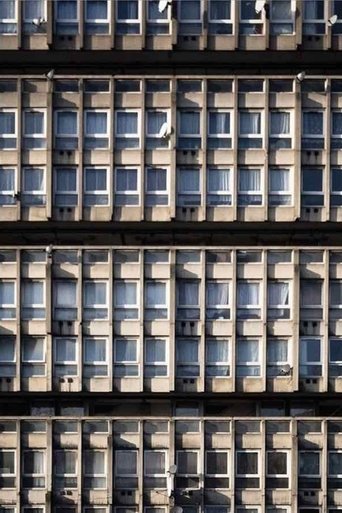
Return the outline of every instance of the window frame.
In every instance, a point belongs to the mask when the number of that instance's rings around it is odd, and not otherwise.
[[[260,463],[261,459],[261,450],[259,449],[240,449],[235,451],[235,477],[240,478],[256,478],[256,477],[260,479],[261,475]],[[255,474],[242,474],[238,473],[237,457],[239,453],[244,454],[248,454],[252,453],[253,454],[257,454],[257,473]]]
[[[151,208],[162,207],[168,207],[170,203],[170,169],[168,166],[150,165],[145,165],[145,202],[146,206]],[[150,170],[156,170],[156,169],[160,170],[164,170],[166,173],[166,189],[162,190],[161,189],[149,190],[148,187],[148,179],[147,175]],[[167,198],[167,202],[164,204],[159,203],[151,205],[149,205],[148,198],[150,196],[158,198],[159,197],[164,196]]]
[[[169,377],[169,341],[168,337],[164,336],[146,336],[144,339],[144,373],[145,377],[149,377],[150,379],[165,378]],[[152,361],[147,361],[147,342],[153,340],[163,340],[165,344],[165,360],[163,361],[158,360]],[[166,367],[166,375],[160,375],[157,373],[153,376],[146,376],[146,369],[147,365],[148,367],[159,368]]]
[[[138,139],[138,146],[131,148],[130,147],[120,148],[125,150],[129,149],[136,150],[141,148],[141,130],[142,114],[141,109],[135,108],[117,108],[114,113],[115,119],[115,139],[124,140],[134,139]],[[119,134],[117,130],[118,126],[118,114],[121,113],[136,114],[137,124],[137,132],[135,133],[123,134]],[[123,165],[118,167],[124,167]],[[127,167],[132,167],[131,165]]]
[[[88,489],[97,490],[103,490],[107,489],[108,484],[108,478],[107,480],[108,472],[108,465],[107,450],[103,449],[100,447],[93,447],[88,449],[88,448],[83,451],[82,456],[83,469],[82,476],[83,484],[82,482],[84,488]],[[88,473],[88,468],[86,464],[85,465],[86,459],[86,453],[90,454],[98,452],[104,455],[104,472],[100,474],[94,473]],[[94,479],[99,478],[105,480],[105,485],[101,487],[102,486],[94,486],[94,483],[91,487],[85,487],[85,479]]]
[[[143,476],[145,477],[149,477],[153,478],[155,477],[159,478],[163,478],[167,477],[168,461],[168,450],[157,447],[153,449],[152,448],[146,449],[144,449],[143,454]],[[165,473],[159,473],[147,474],[145,465],[146,461],[146,457],[147,453],[157,453],[155,452],[164,454],[165,469]]]
[[[101,278],[92,279],[88,278],[83,280],[82,285],[83,298],[82,299],[82,317],[84,317],[85,311],[87,309],[102,310],[106,310],[107,312],[106,316],[102,318],[97,317],[93,317],[88,321],[104,321],[108,320],[109,314],[109,293],[108,295],[109,284],[108,280]],[[105,288],[106,302],[104,303],[94,303],[87,302],[86,291],[86,284],[104,284]]]
[[[56,199],[57,195],[70,196],[76,196],[77,198],[76,204],[72,205],[58,205],[58,208],[76,207],[78,203],[78,195],[79,191],[78,182],[78,166],[54,166],[53,171],[53,199],[56,206]],[[62,169],[64,170],[67,169],[72,169],[75,173],[75,190],[58,190],[57,187],[58,182],[57,177],[58,171]]]
[[[286,449],[280,448],[272,449],[266,450],[266,477],[271,478],[287,478],[289,481],[289,487],[290,487],[291,465],[291,451]],[[269,466],[268,457],[270,453],[281,454],[285,454],[286,456],[286,473],[284,474],[270,474],[269,471]]]
[[[15,140],[15,144],[13,147],[9,148],[2,148],[1,151],[12,151],[17,149],[18,147],[18,109],[14,108],[0,108],[0,113],[10,113],[14,114],[14,134],[5,134],[0,132],[0,140],[9,139]],[[17,23],[17,21],[14,22]],[[1,19],[0,22],[1,24]]]
[[[30,208],[45,207],[46,203],[47,187],[47,168],[43,165],[28,165],[22,167],[21,186],[21,194],[29,196],[43,196],[43,202],[38,204],[34,203],[24,203],[25,206]],[[38,169],[42,172],[43,178],[42,182],[43,184],[42,190],[32,190],[28,191],[24,189],[24,175],[26,171],[32,169]]]
[[[176,460],[176,464],[179,469],[179,454],[182,453],[194,453],[196,456],[197,472],[195,473],[187,473],[183,474],[178,469],[177,473],[177,477],[199,477],[200,471],[200,466],[199,468],[200,460],[200,449],[184,448],[182,449],[177,449],[175,452]]]
[[[118,166],[115,166],[114,171],[114,205],[122,208],[137,207],[140,205],[141,201],[140,195],[141,189],[141,168],[137,165],[138,166],[132,165],[122,165]],[[123,170],[132,171],[132,170],[136,172],[137,182],[137,188],[134,190],[118,190],[118,170]],[[116,196],[138,196],[138,202],[132,204],[126,203],[122,205],[116,205]]]
[[[127,478],[138,477],[139,472],[138,468],[139,466],[139,450],[137,449],[116,449],[115,447],[114,456],[114,470],[115,478],[121,477]],[[136,465],[135,473],[127,474],[123,474],[119,473],[118,468],[118,461],[117,454],[120,453],[126,454],[127,452],[128,450],[130,453],[134,453],[136,457],[135,459]]]
[[[110,200],[110,191],[109,184],[110,178],[109,171],[109,167],[105,165],[104,166],[96,165],[86,165],[83,169],[83,194],[84,204],[87,208],[104,207],[109,206]],[[106,176],[106,189],[100,190],[99,189],[95,190],[88,190],[86,187],[87,182],[86,177],[87,172],[92,171],[98,169],[105,170]],[[87,205],[85,200],[87,196],[107,196],[107,204],[102,204],[96,203],[91,205]]]
[[[76,109],[59,108],[61,109],[54,109],[53,115],[54,127],[54,147],[62,151],[75,151],[78,149],[79,141],[79,111]],[[66,113],[64,112],[76,114],[76,129],[77,127],[76,133],[72,134],[66,134],[58,131],[58,118],[60,113]],[[68,139],[76,138],[77,142],[76,147],[72,149],[65,147],[59,147],[57,144],[57,138],[69,140]]]
[[[204,464],[205,468],[205,477],[216,478],[228,477],[230,474],[230,451],[227,449],[218,448],[216,449],[210,448],[212,449],[206,449],[205,452],[205,460]],[[225,453],[227,458],[227,472],[222,474],[220,473],[213,473],[215,474],[208,473],[207,469],[208,461],[208,453],[216,453],[214,454],[221,453]]]
[[[25,149],[25,139],[26,140],[45,139],[45,143],[40,147],[34,147],[26,148],[28,151],[41,150],[46,149],[47,129],[47,109],[39,107],[32,107],[30,108],[26,108],[22,110],[22,133],[23,145]],[[43,113],[43,131],[40,133],[26,133],[26,126],[25,115],[29,113]]]

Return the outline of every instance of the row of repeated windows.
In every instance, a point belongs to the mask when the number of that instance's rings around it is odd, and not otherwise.
[[[335,100],[342,91],[342,80],[338,78],[332,78],[325,76],[312,78],[304,73],[302,82],[293,77],[275,76],[264,78],[245,78],[228,76],[180,78],[173,80],[168,76],[162,78],[128,77],[119,76],[112,78],[105,75],[100,78],[80,75],[78,79],[73,76],[65,77],[53,73],[49,80],[35,77],[25,78],[12,77],[0,78],[0,93],[14,93],[20,91],[25,94],[54,92],[56,100],[62,98],[62,94],[83,93],[86,99],[90,99],[94,95],[103,95],[103,93],[116,93],[119,99],[123,98],[122,94],[129,93],[127,99],[134,93],[145,93],[150,100],[151,94],[177,92],[180,96],[191,93],[196,93],[195,99],[199,99],[202,93],[208,95],[208,100],[213,100],[221,95],[234,92],[241,94],[252,93],[291,93],[298,89],[302,94],[317,93],[332,94]],[[78,96],[68,97],[74,100]],[[158,98],[165,98],[163,94]]]
[[[328,359],[329,378],[342,377],[342,337],[330,337],[327,351],[323,350],[323,337],[300,337],[298,349],[289,337],[278,337],[268,338],[265,346],[261,337],[238,337],[234,345],[235,364],[232,355],[232,340],[228,337],[211,337],[207,336],[203,344],[198,337],[176,337],[174,348],[167,336],[145,337],[142,345],[137,337],[114,336],[113,344],[109,342],[108,337],[95,337],[83,336],[82,343],[74,336],[54,337],[52,355],[47,353],[46,339],[41,336],[22,336],[19,344],[14,336],[0,336],[0,369],[2,378],[15,378],[17,371],[17,354],[20,354],[20,374],[22,378],[43,377],[47,375],[47,364],[52,366],[54,378],[71,378],[80,376],[81,370],[84,379],[113,376],[115,378],[133,378],[143,375],[145,379],[170,377],[170,368],[171,352],[175,357],[175,377],[190,379],[200,377],[204,371],[205,378],[223,378],[232,377],[234,371],[237,378],[265,376],[263,359],[266,352],[266,378],[289,378],[294,374],[293,365],[293,357],[299,357],[299,377],[303,379],[322,377],[325,363]],[[204,347],[205,360],[203,370],[201,362],[202,344]],[[81,352],[84,363],[79,363]]]
[[[16,470],[21,467],[21,488],[47,488],[46,476],[51,460],[47,461],[47,452],[52,450],[53,489],[89,488],[106,489],[112,485],[109,471],[113,470],[113,489],[138,489],[138,475],[142,469],[144,488],[166,489],[168,480],[177,489],[200,489],[200,475],[203,475],[205,488],[231,489],[231,477],[235,476],[234,487],[238,489],[251,488],[288,489],[298,480],[298,488],[320,490],[327,477],[329,489],[339,488],[342,471],[342,452],[336,440],[341,423],[337,421],[326,422],[329,435],[327,460],[322,449],[322,425],[320,420],[310,421],[299,421],[293,424],[287,420],[264,420],[262,427],[259,420],[234,420],[233,424],[228,420],[213,420],[201,422],[193,419],[175,421],[175,451],[168,450],[171,445],[169,421],[162,419],[146,421],[142,424],[134,419],[117,420],[113,422],[101,419],[80,423],[74,420],[54,420],[52,427],[53,444],[49,443],[47,424],[44,420],[21,421],[22,435],[31,435],[31,444],[26,444],[27,436],[22,438],[20,460],[14,445],[15,441],[13,436],[17,431],[16,421],[1,421],[2,439],[6,446],[0,449],[0,478],[3,488],[14,488],[16,484]],[[103,450],[103,443],[109,434],[113,434],[113,447]],[[298,427],[298,448],[292,447],[292,430]],[[246,448],[242,438],[248,439],[248,434],[253,447]],[[79,447],[79,437],[83,429],[83,452]],[[204,433],[205,450],[201,452],[202,440],[199,433]],[[40,441],[36,449],[33,435],[39,435]],[[266,434],[266,447],[262,452],[262,439]],[[298,449],[298,464],[293,466],[296,450]],[[80,475],[81,453],[83,473],[81,481]],[[143,435],[143,444],[138,440],[140,431]],[[235,451],[231,449],[232,439],[235,439]],[[261,477],[264,471],[266,479],[263,485]],[[92,448],[87,442],[92,434]],[[168,472],[172,466],[175,479]],[[220,444],[220,449],[213,449],[216,444]],[[280,440],[282,447],[275,449]]]
[[[261,165],[235,167],[229,166],[208,166],[205,171],[199,166],[178,166],[173,186],[170,166],[147,166],[144,170],[139,166],[116,166],[113,171],[109,166],[85,166],[82,173],[78,166],[54,166],[52,185],[52,205],[56,207],[77,207],[81,200],[84,207],[103,207],[113,204],[117,207],[132,207],[142,205],[142,200],[146,207],[168,206],[175,201],[178,207],[226,207],[234,205],[242,207],[268,205],[272,207],[293,206],[295,202],[296,182],[295,172],[293,166],[270,166],[267,173]],[[47,182],[47,170],[45,166],[23,166],[20,174],[16,166],[0,166],[0,206],[16,205],[19,200],[22,206],[44,206],[49,203],[50,191]],[[331,207],[342,206],[342,166],[331,166],[330,175],[330,186],[327,191],[324,167],[317,166],[303,166],[301,170],[301,192],[300,203],[302,207],[322,207],[327,204],[329,196]],[[79,183],[83,181],[83,192],[81,193]],[[203,191],[205,181],[206,193]]]
[[[85,33],[91,35],[95,34],[104,35],[110,33],[112,18],[115,18],[115,33],[119,35],[141,34],[142,28],[142,15],[146,20],[146,35],[166,35],[171,33],[171,18],[176,18],[178,22],[178,31],[180,35],[200,35],[206,27],[211,35],[229,35],[236,31],[243,35],[262,35],[265,31],[265,20],[269,20],[271,36],[295,34],[295,18],[301,12],[304,35],[325,35],[328,31],[328,17],[334,14],[342,15],[342,0],[334,0],[330,8],[325,10],[324,0],[303,1],[300,6],[295,0],[270,0],[263,2],[252,0],[208,0],[206,12],[202,0],[182,0],[165,2],[158,0],[149,0],[145,2],[137,0],[117,0],[113,2],[106,0],[85,0],[83,10],[83,24]],[[81,9],[78,0],[55,0],[53,9],[54,33],[61,35],[74,35],[78,33],[81,16]],[[47,5],[45,0],[28,0],[22,3],[21,12],[24,34],[44,34],[47,29]],[[19,3],[14,0],[2,0],[0,14],[0,34],[16,34],[18,30]],[[340,34],[342,30],[338,19],[333,26],[333,33]],[[238,27],[235,28],[235,10],[238,16]]]
[[[182,150],[197,150],[205,147],[210,150],[221,150],[234,148],[235,134],[233,109],[207,109],[205,121],[203,110],[191,108],[183,108],[177,110],[177,128],[172,127],[170,120],[171,109],[149,109],[143,113],[139,108],[115,109],[115,134],[111,137],[110,112],[104,109],[89,109],[84,111],[84,121],[83,138],[80,137],[78,114],[76,110],[54,109],[53,146],[55,150],[75,151],[81,148],[81,142],[84,150],[104,150],[109,149],[113,137],[115,150],[136,149],[143,145],[150,150],[160,149],[164,150],[174,148]],[[268,117],[268,137],[266,133],[265,112],[260,109],[239,109],[237,127],[237,149],[256,149],[265,148],[268,140],[268,148],[272,150],[295,148],[294,110],[276,109],[270,111]],[[16,109],[4,108],[0,110],[0,150],[13,150],[19,147],[26,150],[39,150],[47,148],[47,120],[46,109],[26,109],[22,111],[21,143],[20,141]],[[302,150],[319,150],[324,148],[325,135],[324,110],[302,109],[301,146]],[[332,150],[342,148],[342,109],[331,111],[331,125],[330,142]],[[206,136],[203,130],[204,120],[207,124]],[[144,114],[145,124],[141,119]]]

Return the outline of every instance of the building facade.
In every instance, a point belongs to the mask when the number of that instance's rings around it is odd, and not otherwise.
[[[339,224],[342,219],[342,0],[0,0],[0,513],[342,513],[342,238]]]

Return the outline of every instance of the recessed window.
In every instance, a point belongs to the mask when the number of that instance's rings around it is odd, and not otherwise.
[[[146,179],[145,202],[146,206],[154,207],[155,206],[164,206],[168,205],[169,201],[168,190],[168,172],[166,168],[158,167],[147,167],[146,170]]]
[[[239,110],[239,134],[238,145],[239,149],[251,149],[262,148],[263,141],[262,136],[262,116],[261,112],[255,111]]]
[[[219,0],[209,0],[208,19],[209,24],[208,28],[209,34],[218,35],[227,35],[232,34],[231,4],[230,0],[225,1]]]
[[[199,319],[200,314],[199,303],[199,280],[177,280],[177,319],[189,319],[187,320]]]
[[[323,169],[318,167],[302,167],[302,178],[301,197],[302,207],[322,207],[324,204],[323,179]]]
[[[273,338],[267,339],[267,377],[271,378],[276,377],[287,377],[291,375],[291,368],[289,362],[289,343],[287,339]]]
[[[222,320],[230,318],[229,297],[229,282],[223,281],[208,280],[206,283],[206,316],[207,320]]]
[[[178,14],[179,30],[179,34],[184,35],[200,35],[202,28],[202,19],[201,0],[180,0],[178,3]]]
[[[224,149],[231,148],[232,144],[231,133],[231,129],[230,112],[225,111],[213,110],[208,110],[208,137],[207,144],[209,149]]]
[[[22,169],[22,191],[21,198],[23,205],[28,206],[44,206],[46,202],[45,185],[45,171],[43,168],[35,167],[26,167]]]
[[[4,109],[0,109],[0,150],[15,149],[17,145],[17,124],[16,111],[12,110]],[[1,20],[0,23],[1,26]]]
[[[146,27],[148,35],[164,35],[169,34],[170,30],[169,17],[170,8],[168,3],[164,9],[159,9],[159,0],[149,0],[146,2],[147,16],[147,25]]]
[[[60,167],[54,169],[54,202],[55,206],[62,207],[73,207],[77,205],[78,201],[77,173],[77,168],[71,167]]]
[[[108,169],[104,167],[85,167],[84,170],[84,196],[83,200],[86,207],[100,206],[104,206],[108,205],[109,201],[108,174]]]
[[[116,137],[115,144],[117,149],[130,149],[139,148],[140,144],[139,125],[140,127],[140,111],[126,110],[120,110],[116,112]]]
[[[199,206],[201,203],[200,174],[200,168],[179,168],[177,171],[177,206]]]
[[[338,167],[335,167],[331,168],[331,199],[330,197],[331,206],[342,206],[342,168]],[[0,176],[1,178],[1,173]]]
[[[270,111],[269,143],[271,149],[278,149],[291,148],[292,144],[291,131],[291,113],[289,112],[277,110],[278,111]]]
[[[77,111],[57,110],[55,113],[55,148],[61,150],[73,150],[77,149],[78,145],[78,118]]]
[[[23,112],[23,141],[24,149],[32,150],[35,149],[41,149],[45,148],[46,144],[46,115],[45,111],[39,110],[27,110]]]
[[[149,280],[145,282],[144,289],[145,294],[144,307],[144,312],[145,320],[149,320],[166,319],[168,315],[167,296],[167,283],[155,280]]]
[[[261,19],[261,11],[257,13],[255,7],[255,1],[249,0],[240,0],[239,4],[240,10],[240,15],[239,32],[241,35],[252,36],[263,34],[263,23]]]
[[[17,27],[16,0],[3,0],[0,5],[0,34],[8,34],[12,35],[17,33],[18,28]]]
[[[114,202],[116,206],[132,206],[139,205],[139,200],[138,179],[139,177],[137,168],[119,167],[115,169],[115,195]]]
[[[302,142],[301,140],[302,149],[323,149],[324,145],[323,116],[323,112],[319,111],[311,111],[307,110],[302,112]]]
[[[198,377],[200,372],[199,359],[199,340],[196,338],[177,338],[176,343],[176,376],[180,378],[189,378]]]
[[[86,110],[84,116],[84,144],[86,149],[104,149],[108,148],[109,142],[109,135],[108,120],[109,116],[107,111],[95,110]]]
[[[178,140],[177,145],[179,149],[188,149],[193,150],[201,148],[201,126],[200,111],[183,110],[178,112],[178,127],[177,131],[178,135]]]
[[[257,339],[241,338],[237,340],[237,352],[236,369],[236,373],[237,377],[259,377],[261,374],[261,366],[260,359],[261,361],[260,348],[260,341]]]
[[[139,34],[140,30],[139,9],[139,4],[138,0],[117,0],[116,5],[116,31],[118,35]]]
[[[77,356],[78,350],[77,339],[74,337],[55,337],[54,342],[54,351],[53,355],[54,361],[54,373],[56,377],[77,376],[78,369],[77,368]]]
[[[318,377],[322,376],[321,345],[321,339],[317,337],[302,337],[300,340],[300,362],[299,372],[301,377],[305,378]]]
[[[146,123],[145,144],[147,149],[159,149],[164,148],[164,149],[169,147],[169,136],[171,128],[168,121],[168,112],[160,110],[146,110],[145,114],[146,118]]]
[[[326,31],[327,24],[326,23],[324,11],[324,0],[312,0],[304,2],[303,8],[303,34],[308,36],[317,35],[325,35]]]
[[[93,320],[108,319],[108,301],[107,282],[102,281],[88,280],[83,283],[83,318],[86,320]]]
[[[287,35],[293,34],[294,30],[294,26],[295,10],[293,7],[292,0],[272,0],[270,7],[270,34],[274,36]]]
[[[44,319],[46,314],[45,309],[45,285],[43,281],[37,280],[30,280],[26,279],[22,281],[21,288],[21,314],[22,318],[26,320],[33,319]]]
[[[77,284],[76,280],[66,280],[56,280],[53,282],[54,314],[54,320],[76,320],[77,316]]]
[[[137,339],[131,338],[116,338],[114,342],[114,377],[135,377],[139,375],[138,358],[138,343]]]
[[[27,377],[44,376],[46,371],[45,360],[45,339],[42,337],[30,337],[26,336],[22,338],[22,364],[21,371],[23,377]]]
[[[110,3],[106,0],[85,0],[85,32],[91,35],[96,34],[109,34],[109,27]]]
[[[125,280],[117,280],[114,284],[114,315],[116,320],[121,320],[138,319],[139,314],[138,303],[138,282]]]
[[[292,200],[290,178],[291,180],[291,171],[287,168],[282,168],[274,167],[269,169],[269,191],[268,200],[270,206],[282,206],[291,205]]]
[[[262,205],[261,171],[261,168],[238,168],[238,206],[255,206]]]
[[[269,320],[274,319],[290,319],[290,286],[288,282],[281,281],[277,280],[269,280],[267,286],[267,294],[268,298],[267,309],[267,316]]]
[[[230,375],[229,356],[229,342],[227,339],[211,338],[207,338],[206,341],[206,356],[205,360],[206,364],[206,370],[205,368],[207,378],[222,377],[227,377]]]
[[[110,84],[109,80],[84,80],[84,92],[87,93],[109,93],[110,91]]]
[[[47,19],[46,10],[46,4],[45,0],[26,0],[23,4],[24,9],[23,16],[24,25],[23,28],[25,33],[34,34],[39,33],[37,34],[46,33],[46,17]],[[38,23],[35,21],[38,20]]]
[[[0,206],[8,205],[12,205],[16,204],[17,200],[15,194],[16,196],[16,169],[12,167],[7,167],[0,166]]]
[[[58,35],[76,35],[78,32],[78,21],[79,17],[78,8],[78,4],[77,0],[57,0],[54,2],[55,14],[55,30]]]
[[[144,376],[147,378],[154,378],[167,376],[168,371],[167,362],[167,340],[163,338],[146,338],[144,342],[145,353],[144,368]]]

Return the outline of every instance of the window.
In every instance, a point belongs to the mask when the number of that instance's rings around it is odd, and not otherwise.
[[[109,34],[109,4],[108,0],[86,0],[85,5],[85,32],[91,35],[96,34]]]
[[[7,109],[0,109],[0,150],[15,149],[17,145],[17,124],[16,111]],[[2,7],[0,3],[0,35],[1,33],[1,9]]]
[[[138,319],[139,315],[138,300],[138,282],[129,281],[117,280],[114,285],[114,310],[115,319],[119,320]]]
[[[176,319],[184,319],[193,320],[199,319],[200,315],[199,300],[199,282],[197,281],[178,280],[177,285],[177,310]]]
[[[273,338],[275,339],[267,339],[267,377],[269,378],[280,377],[284,376],[285,377],[291,376],[292,370],[289,361],[289,344],[288,340],[284,339]]]
[[[299,451],[298,455],[299,457],[299,477],[319,477],[321,473],[320,466],[320,451]]]
[[[41,149],[46,147],[46,120],[45,111],[39,110],[25,110],[23,113],[23,125],[24,149],[32,150],[33,149]]]
[[[268,296],[268,308],[267,315],[268,319],[290,319],[290,288],[289,283],[285,282],[275,281],[268,281],[268,288],[267,292]]]
[[[210,110],[208,112],[208,139],[207,143],[208,149],[226,149],[232,147],[231,130],[230,112],[226,111]]]
[[[257,319],[261,317],[260,285],[258,282],[249,282],[242,280],[237,281],[237,317],[240,319]]]
[[[170,128],[168,118],[168,112],[160,110],[146,110],[146,126],[145,143],[146,149],[154,149],[169,148],[169,140]],[[169,126],[165,132],[161,132],[161,129],[164,128],[164,125]]]
[[[270,7],[270,34],[275,36],[282,35],[291,35],[294,31],[294,21],[295,9],[293,9],[293,4],[292,0],[272,0]]]
[[[301,140],[302,149],[323,149],[324,145],[323,126],[323,112],[317,111],[303,111],[302,114],[302,142]]]
[[[138,358],[138,342],[136,339],[128,338],[116,338],[114,345],[114,373],[115,377],[135,377],[139,375]]]
[[[150,207],[159,206],[164,206],[168,205],[169,201],[168,190],[168,172],[166,168],[156,167],[146,167],[145,194],[145,202],[146,206]]]
[[[140,136],[139,132],[140,122],[140,111],[126,110],[116,110],[116,139],[115,141],[116,149],[134,149],[140,147]]]
[[[280,93],[293,92],[293,80],[289,79],[269,79],[269,92],[272,93]]]
[[[303,378],[317,377],[322,376],[321,345],[321,339],[316,337],[302,337],[300,340],[300,369],[299,367],[300,376]]]
[[[207,281],[206,286],[206,316],[207,320],[228,319],[230,318],[229,297],[229,282]]]
[[[78,458],[77,451],[73,450],[55,450],[53,454],[54,482],[54,487],[62,489],[65,488],[77,488],[77,463]]]
[[[247,250],[238,250],[237,253],[237,263],[239,264],[254,263],[261,263],[262,261],[262,253],[261,251]]]
[[[77,111],[57,110],[55,112],[55,149],[66,150],[73,150],[77,149],[78,145],[78,118]]]
[[[85,450],[83,456],[83,473],[84,479],[83,484],[86,489],[103,489],[107,487],[106,455],[105,451],[95,450]]]
[[[342,206],[342,168],[337,167],[339,168],[333,167],[335,168],[331,168],[331,195],[330,200],[331,206]],[[0,173],[0,181],[1,179],[1,171]]]
[[[268,198],[269,206],[284,206],[291,205],[292,201],[290,180],[291,178],[291,174],[290,169],[286,168],[269,168],[269,193]]]
[[[84,206],[88,207],[97,206],[107,206],[109,202],[108,177],[108,169],[101,167],[86,167],[84,170]]]
[[[60,167],[54,169],[54,202],[55,206],[62,207],[73,207],[77,205],[78,201],[77,171],[77,168],[71,167]]]
[[[119,207],[126,206],[130,206],[139,205],[139,195],[138,172],[138,168],[117,167],[115,170],[115,205]]]
[[[330,282],[330,292],[329,311],[329,315],[330,319],[340,319],[342,316],[342,281],[332,280]]]
[[[4,167],[0,166],[0,206],[16,204],[17,199],[16,198],[16,168]]]
[[[56,377],[73,376],[77,376],[77,339],[73,337],[56,337],[54,340],[54,372]]]
[[[146,79],[145,82],[146,89],[146,93],[153,93],[157,92],[168,93],[170,90],[170,80],[158,79]],[[156,0],[150,0],[153,2]]]
[[[308,0],[304,2],[303,17],[303,34],[308,36],[317,35],[324,35],[326,32],[326,24],[324,12],[324,0]]]
[[[221,1],[223,0],[210,0],[209,4],[208,17],[208,23],[209,21],[208,30],[209,34],[218,35],[227,35],[232,34],[231,4],[230,0]]]
[[[286,481],[282,480],[277,480],[277,488],[287,488],[289,484],[288,480],[289,474],[289,459],[290,453],[287,451],[267,451],[266,458],[266,476],[269,478],[287,478]],[[269,480],[269,484],[274,481]]]
[[[10,281],[0,280],[0,320],[9,319],[14,319],[16,316],[16,302],[15,281]]]
[[[22,356],[21,375],[26,378],[38,376],[45,376],[46,371],[45,358],[45,339],[42,337],[32,337],[26,336],[22,337],[21,344]]]
[[[45,452],[36,450],[23,450],[23,470],[22,483],[24,488],[45,488]]]
[[[2,0],[0,3],[0,35],[7,34],[17,34],[17,25],[16,4],[16,0]]]
[[[78,4],[77,0],[55,0],[54,4],[55,10],[55,26],[56,34],[61,35],[76,35],[78,32]]]
[[[83,342],[84,345],[83,350],[83,358],[84,364],[83,375],[85,378],[102,377],[107,377],[108,373],[107,339],[98,337],[84,337]]]
[[[300,295],[301,311],[300,313],[302,318],[318,319],[322,319],[322,281],[318,280],[307,280],[301,279],[300,284]]]
[[[3,488],[14,488],[15,486],[16,477],[15,450],[10,450],[0,449],[0,486]]]
[[[201,203],[200,171],[199,168],[179,168],[177,171],[177,206],[199,206]]]
[[[178,79],[177,82],[177,92],[180,93],[198,93],[202,92],[202,90],[203,80],[189,79]]]
[[[206,338],[206,355],[205,359],[206,369],[206,378],[227,377],[230,375],[229,354],[229,341],[225,339],[211,338]]]
[[[86,110],[84,114],[85,117],[84,122],[84,143],[85,149],[106,149],[109,145],[108,112],[103,110]]]
[[[259,488],[259,459],[260,455],[258,451],[246,450],[237,450],[236,453],[236,482],[235,484],[237,488]]]
[[[332,111],[331,114],[331,148],[334,149],[341,149],[342,147],[342,112],[340,111]]]
[[[217,477],[228,476],[228,451],[220,450],[206,450],[205,453],[205,475],[209,477]]]
[[[331,477],[336,477],[341,478],[342,476],[342,452],[338,451],[329,451],[328,454],[328,476]]]
[[[37,33],[41,33],[46,32],[46,5],[45,0],[26,0],[23,4],[24,9],[23,13],[24,25],[24,32],[32,34]],[[33,22],[38,19],[38,25],[35,25]]]
[[[167,285],[166,283],[154,280],[155,281],[145,281],[145,287],[144,316],[146,321],[147,320],[165,319],[168,317],[167,296]]]
[[[107,282],[93,281],[85,281],[83,284],[83,319],[87,320],[104,319],[108,319],[108,310],[107,287]]]
[[[291,131],[291,113],[284,111],[270,111],[270,122],[269,143],[270,149],[278,149],[291,148],[292,144]]]
[[[165,488],[166,484],[166,475],[167,455],[166,451],[156,450],[144,450],[144,486],[147,488]]]
[[[0,336],[0,371],[2,377],[14,377],[16,374],[16,349],[15,351],[16,337],[14,336]]]
[[[43,281],[23,280],[21,286],[21,317],[24,319],[45,319],[45,289]]]
[[[158,7],[159,7],[159,0],[149,0],[146,4],[147,12],[147,35],[162,35],[169,34],[170,29],[169,22],[169,12],[168,5],[161,13]]]
[[[199,0],[180,0],[178,4],[178,14],[179,30],[179,34],[184,35],[199,35],[202,30],[202,24],[201,1]]]
[[[198,451],[192,450],[178,450],[176,452],[177,476],[198,476],[198,466],[199,455]]]
[[[239,4],[240,8],[240,16],[239,33],[242,35],[259,35],[263,33],[263,23],[261,19],[261,11],[257,13],[255,7],[255,0],[240,0]]]
[[[139,34],[140,32],[140,21],[139,4],[138,0],[117,0],[116,25],[116,31],[118,35]]]
[[[177,143],[178,149],[188,149],[192,150],[201,148],[201,128],[200,111],[183,110],[178,112],[178,127],[177,131],[178,137],[178,141]]]
[[[119,489],[132,488],[137,488],[138,484],[138,450],[116,450],[114,455],[115,469],[115,475],[114,486]]]
[[[189,378],[198,377],[200,372],[199,359],[199,340],[196,338],[178,338],[176,341],[176,374],[177,378]]]
[[[242,338],[237,340],[237,348],[236,369],[236,373],[237,377],[257,377],[261,375],[261,365],[260,344],[258,339],[252,339]]]
[[[72,280],[56,280],[53,284],[54,313],[54,320],[77,320],[77,282]]]
[[[342,338],[329,338],[329,376],[334,377],[342,376]]]
[[[238,145],[239,149],[249,149],[262,148],[263,141],[262,136],[262,116],[261,112],[254,111],[240,110],[239,113],[239,134]]]
[[[232,194],[230,181],[231,173],[231,169],[225,169],[209,167],[207,170],[207,205],[212,207],[232,205]]]
[[[301,198],[302,206],[309,207],[320,207],[324,205],[323,180],[323,172],[322,168],[302,167],[302,185]]]
[[[253,168],[238,168],[238,206],[255,206],[262,205],[261,175],[261,169]]]
[[[43,168],[35,167],[26,167],[22,169],[22,189],[21,198],[23,206],[44,206],[46,202],[45,183],[45,171]]]
[[[162,338],[146,338],[144,342],[145,353],[144,366],[144,374],[145,378],[154,378],[167,376],[168,372],[167,363],[167,340]]]

